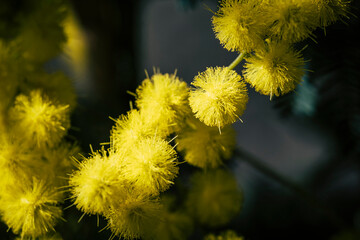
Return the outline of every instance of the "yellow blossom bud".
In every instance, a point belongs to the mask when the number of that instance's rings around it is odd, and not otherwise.
[[[188,88],[186,83],[182,81],[174,74],[165,74],[155,73],[152,77],[144,80],[142,84],[136,91],[137,95],[136,104],[145,118],[146,122],[155,128],[155,131],[163,135],[163,131],[168,135],[175,131],[173,130],[179,129],[183,121],[184,116],[191,112],[188,105]]]
[[[60,200],[60,195],[53,189],[43,181],[39,181],[35,177],[32,182],[25,182],[20,185],[14,185],[10,186],[5,190],[0,202],[0,213],[1,211],[3,221],[12,229],[14,233],[21,235],[22,239],[26,237],[34,239],[51,231],[54,231],[54,225],[61,218],[62,212],[58,204]]]
[[[165,138],[169,131],[161,131],[165,129],[158,128],[152,124],[148,121],[146,116],[140,111],[134,109],[128,112],[127,116],[122,115],[117,119],[115,120],[115,124],[111,131],[110,142],[111,148],[116,151],[131,151],[134,145],[139,141],[144,138],[152,137],[156,136],[161,138]]]
[[[210,67],[203,72],[198,74],[192,83],[196,88],[191,90],[189,98],[189,103],[192,110],[195,114],[195,117],[204,123],[209,126],[221,128],[229,124],[234,123],[245,110],[248,100],[248,96],[246,86],[239,75],[233,70],[231,70],[227,67],[218,67],[214,68]]]
[[[130,194],[128,198],[117,206],[115,206],[107,212],[105,216],[108,220],[108,227],[114,235],[121,237],[125,239],[134,239],[147,237],[150,238],[154,233],[154,226],[156,226],[159,219],[160,212],[161,208],[158,201],[151,199],[146,196],[142,194],[134,193],[135,194]]]
[[[130,182],[137,188],[148,194],[157,194],[168,189],[173,182],[172,180],[178,175],[178,166],[176,152],[170,144],[164,140],[154,137],[150,138],[145,138],[140,140],[137,144],[133,146],[133,150],[127,154],[122,171],[122,174],[125,179]]]
[[[52,146],[58,143],[65,135],[70,125],[69,114],[68,109],[69,111],[68,105],[57,105],[52,102],[38,90],[30,91],[30,96],[22,95],[23,94],[17,96],[14,107],[10,111],[10,118],[13,122],[14,126],[13,127],[15,133],[22,136],[25,139],[30,142],[34,142],[37,147],[41,147],[45,145]]]
[[[91,214],[102,214],[110,208],[112,202],[121,201],[126,197],[123,182],[119,177],[121,172],[121,166],[113,164],[115,162],[112,158],[116,158],[119,156],[113,155],[108,156],[105,150],[100,152],[96,152],[89,158],[80,163],[79,170],[73,173],[68,184],[71,186],[72,196],[75,200],[76,207],[86,213]]]
[[[252,87],[255,87],[255,90],[265,95],[269,95],[271,99],[273,95],[277,96],[285,94],[295,89],[295,88],[300,81],[304,73],[304,61],[300,53],[293,50],[285,43],[270,42],[266,47],[255,52],[255,54],[247,59],[247,63],[245,64],[244,77],[247,82],[251,84]]]
[[[270,23],[269,34],[272,38],[290,43],[292,43],[300,41],[312,36],[312,32],[318,27],[317,15],[317,11],[313,4],[307,0],[271,0],[266,14],[268,14]]]
[[[250,52],[262,44],[264,32],[266,24],[262,10],[261,1],[255,0],[225,0],[221,2],[219,10],[212,18],[213,28],[217,38],[219,39],[221,44],[229,51]]]

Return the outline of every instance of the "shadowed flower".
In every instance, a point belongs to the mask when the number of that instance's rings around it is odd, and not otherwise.
[[[297,85],[301,80],[304,73],[304,61],[300,53],[293,50],[287,45],[283,43],[271,42],[263,49],[260,49],[252,56],[247,59],[247,63],[245,64],[244,77],[247,82],[251,84],[252,87],[255,87],[255,90],[265,95],[271,96],[269,97],[282,95],[294,90]]]

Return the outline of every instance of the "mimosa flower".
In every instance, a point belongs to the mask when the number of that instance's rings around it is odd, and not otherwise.
[[[279,96],[294,90],[297,85],[301,80],[304,73],[304,61],[300,53],[293,50],[286,44],[282,43],[270,42],[266,48],[257,50],[254,56],[249,57],[245,65],[244,76],[245,80],[257,91],[265,95],[273,96]]]
[[[217,38],[219,39],[221,44],[229,51],[250,52],[262,44],[264,32],[266,24],[261,6],[261,1],[255,0],[225,0],[221,2],[219,10],[212,18],[213,28]]]
[[[229,124],[234,123],[245,110],[248,100],[248,96],[246,86],[239,75],[235,71],[225,67],[218,67],[214,68],[210,67],[203,72],[198,74],[194,79],[192,85],[196,87],[190,91],[189,102],[191,108],[197,118],[208,126],[221,128]]]

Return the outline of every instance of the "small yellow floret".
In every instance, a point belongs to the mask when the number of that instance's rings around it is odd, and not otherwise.
[[[252,87],[255,87],[255,90],[265,95],[271,96],[269,97],[282,95],[294,90],[297,85],[301,80],[304,73],[304,61],[300,53],[293,50],[287,45],[282,43],[270,42],[266,49],[261,49],[255,53],[255,55],[247,59],[247,63],[245,64],[244,77],[247,82],[251,84]]]
[[[159,132],[165,132],[170,135],[174,130],[179,129],[182,124],[184,116],[191,112],[188,105],[188,88],[186,83],[182,81],[174,74],[165,74],[155,73],[152,77],[144,80],[142,84],[136,91],[137,95],[136,104],[145,118],[146,122],[154,127]]]
[[[177,149],[184,152],[184,158],[189,164],[203,168],[215,168],[223,164],[222,159],[226,159],[230,158],[236,143],[235,140],[235,132],[231,126],[227,126],[222,129],[220,135],[218,128],[214,127],[209,127],[195,118],[192,118],[187,120],[187,127],[182,131],[181,131],[176,139],[177,145]]]
[[[289,43],[297,42],[313,36],[312,32],[318,27],[317,15],[317,11],[313,4],[306,0],[277,0],[273,1],[270,1],[270,6],[268,10],[271,23],[269,30],[270,36],[278,40],[285,41]]]
[[[114,126],[111,131],[110,142],[111,148],[116,151],[131,151],[135,144],[139,141],[144,138],[152,137],[156,136],[161,138],[165,138],[169,131],[161,131],[165,129],[159,129],[148,121],[146,121],[147,117],[140,111],[134,109],[128,112],[127,116],[121,115],[116,121]]]
[[[168,142],[159,138],[151,137],[153,138],[146,138],[142,139],[134,146],[132,151],[127,156],[125,164],[124,162],[123,174],[124,178],[131,182],[136,187],[144,192],[151,194],[157,194],[168,189],[173,182],[172,180],[178,175],[178,166],[176,152]]]
[[[197,118],[208,126],[215,126],[219,128],[229,124],[234,123],[245,110],[248,100],[248,96],[246,86],[239,75],[235,71],[225,67],[218,67],[214,68],[210,67],[204,72],[198,74],[192,83],[196,88],[191,90],[189,98],[189,103],[192,110]]]
[[[221,44],[229,51],[250,52],[258,47],[258,45],[262,44],[262,40],[265,28],[265,23],[263,17],[264,15],[261,6],[260,1],[255,0],[225,0],[221,2],[219,10],[212,18],[213,28],[217,38],[219,39]]]
[[[37,146],[40,147],[45,145],[52,146],[58,143],[65,135],[70,125],[69,113],[69,109],[68,105],[56,105],[52,102],[38,90],[30,92],[30,96],[22,95],[18,95],[15,101],[15,106],[10,111],[10,118],[13,122],[14,126],[14,131],[25,139]]]
[[[205,236],[204,240],[244,240],[244,238],[243,237],[239,237],[235,232],[231,230],[227,230],[227,231],[220,234],[221,235],[215,236],[214,234],[210,234],[206,236]]]
[[[214,171],[200,172],[194,174],[191,180],[193,185],[189,193],[187,201],[187,206],[190,214],[192,214],[200,223],[211,227],[215,227],[227,224],[232,218],[238,214],[242,206],[243,194],[237,186],[236,179],[226,171],[218,169]]]
[[[21,234],[22,240],[26,237],[34,239],[49,232],[54,231],[54,225],[61,218],[62,212],[58,204],[60,200],[58,193],[43,182],[34,178],[32,182],[18,186],[16,185],[11,186],[4,191],[4,195],[1,200],[0,209],[3,221],[17,234]]]
[[[105,215],[108,220],[108,227],[114,235],[121,237],[125,239],[150,238],[154,233],[154,226],[156,226],[159,220],[160,210],[161,209],[158,201],[149,198],[141,194],[133,194],[124,202],[113,208]]]
[[[77,208],[88,214],[102,214],[110,208],[113,201],[121,201],[126,195],[124,194],[123,181],[119,178],[121,167],[122,166],[111,164],[115,162],[111,158],[117,157],[112,155],[108,156],[104,149],[103,151],[95,153],[89,158],[80,163],[79,170],[73,173],[70,179],[69,183],[72,188],[72,195],[75,200],[75,204]]]

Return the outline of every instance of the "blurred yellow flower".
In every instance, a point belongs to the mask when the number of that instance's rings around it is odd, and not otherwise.
[[[184,159],[190,164],[202,168],[215,168],[223,164],[222,160],[230,158],[236,143],[235,138],[235,130],[230,126],[225,126],[221,131],[221,135],[219,132],[217,127],[210,127],[193,117],[188,119],[187,120],[187,126],[182,131],[178,133],[178,137],[176,139],[177,149],[183,153]]]
[[[230,222],[232,218],[237,215],[242,207],[243,197],[242,191],[238,188],[236,180],[230,173],[220,169],[211,171],[201,172],[196,173],[191,177],[192,186],[190,190],[186,204],[188,208],[189,213],[193,215],[200,223],[210,227],[216,227],[224,225]]]

